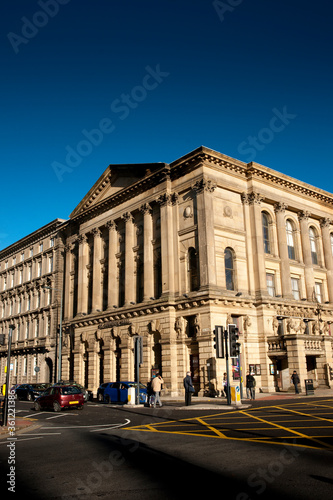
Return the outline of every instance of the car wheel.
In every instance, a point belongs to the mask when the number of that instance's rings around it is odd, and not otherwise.
[[[79,411],[80,410],[83,410],[84,406],[82,405],[78,406]]]
[[[59,412],[61,411],[61,407],[59,403],[56,401],[54,401],[53,406],[53,408],[55,412]]]
[[[30,393],[27,394],[27,399],[28,401],[32,401],[33,399],[33,395]]]
[[[111,401],[110,396],[108,395],[105,396],[105,401],[106,403],[110,403]]]
[[[102,393],[99,393],[98,396],[98,400],[99,402],[103,402],[104,401],[104,397]]]
[[[34,406],[35,411],[39,411],[41,410],[41,406],[39,402],[35,401]]]

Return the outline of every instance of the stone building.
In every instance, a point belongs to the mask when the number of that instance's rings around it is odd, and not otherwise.
[[[1,251],[0,252],[0,333],[5,335],[5,343],[0,348],[0,384],[4,383],[6,378],[5,371],[7,361],[9,326],[14,325],[11,347],[11,384],[24,383],[55,382],[56,381],[58,328],[61,308],[61,295],[63,280],[63,269],[62,243],[57,234],[65,222],[61,219],[56,219]]]
[[[214,331],[215,325],[237,324],[240,332],[241,362],[233,358],[230,369],[234,381],[248,370],[255,373],[258,387],[264,391],[289,390],[291,372],[296,369],[300,376],[302,390],[306,378],[312,378],[317,386],[327,387],[331,384],[329,368],[333,366],[331,326],[333,319],[333,195],[255,163],[247,164],[201,146],[173,163],[110,165],[72,213],[62,232],[64,251],[64,332],[62,370],[63,378],[74,379],[95,392],[102,381],[133,380],[135,372],[133,348],[135,335],[143,336],[143,362],[140,368],[140,380],[146,384],[154,370],[163,373],[165,392],[175,396],[183,393],[183,379],[188,369],[192,372],[195,388],[199,394],[221,390],[223,374],[226,370],[225,359],[215,359]]]

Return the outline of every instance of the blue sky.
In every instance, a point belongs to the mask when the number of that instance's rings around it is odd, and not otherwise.
[[[6,0],[0,4],[0,52],[3,71],[1,81],[1,147],[0,250],[56,218],[67,218],[109,164],[119,163],[171,162],[202,145],[247,162],[252,160],[333,193],[331,150],[332,140],[332,21],[333,6],[331,1],[283,0],[179,0],[112,1],[108,0]]]

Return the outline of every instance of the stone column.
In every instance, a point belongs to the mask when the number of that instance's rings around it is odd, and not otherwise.
[[[78,255],[78,305],[77,310],[78,314],[86,314],[88,307],[88,275],[87,268],[89,261],[89,247],[86,235],[83,234],[78,237],[79,250]]]
[[[258,192],[253,192],[248,194],[244,193],[242,195],[242,201],[249,205],[249,215],[251,231],[251,251],[253,258],[253,278],[255,293],[261,295],[267,295],[266,269],[265,266],[265,258],[263,240],[262,224],[261,203],[263,198]]]
[[[69,319],[73,317],[73,295],[71,292],[71,286],[72,274],[71,276],[72,268],[72,248],[71,244],[65,244],[65,280],[64,303],[64,318],[65,320]]]
[[[277,226],[278,244],[280,260],[282,295],[285,298],[292,298],[292,292],[290,271],[290,267],[288,251],[287,240],[286,228],[285,215],[285,210],[287,207],[284,203],[278,202],[274,206],[276,217]]]
[[[196,200],[198,235],[199,257],[200,289],[212,287],[216,287],[216,269],[215,246],[214,215],[213,193],[216,188],[216,183],[208,179],[203,179],[196,182],[192,187],[196,192]]]
[[[119,296],[117,274],[117,261],[116,257],[117,249],[117,227],[115,221],[108,221],[107,226],[109,230],[109,236],[108,259],[108,309],[110,309],[114,306],[118,306]]]
[[[143,300],[146,301],[153,297],[154,297],[154,277],[153,246],[152,242],[153,238],[153,225],[152,212],[151,208],[149,204],[145,203],[140,209],[143,213],[144,225],[143,251],[144,257],[144,295]]]
[[[164,193],[157,200],[160,205],[160,215],[161,237],[161,253],[162,275],[162,296],[173,296],[175,288],[174,285],[174,258],[173,251],[174,249],[173,244],[174,240],[173,233],[173,218],[172,214],[173,206],[178,196],[170,193]]]
[[[134,254],[133,250],[134,244],[134,220],[132,215],[129,211],[122,216],[125,222],[125,298],[124,305],[127,306],[132,302],[136,302],[136,288],[134,258]]]
[[[92,231],[94,237],[93,258],[93,271],[92,294],[92,312],[96,312],[98,310],[102,310],[102,268],[101,264],[102,252],[102,241],[101,232],[98,228],[94,228]]]
[[[322,233],[322,237],[324,253],[325,264],[327,271],[327,281],[329,300],[331,302],[333,302],[333,261],[331,241],[330,227],[332,222],[329,218],[323,218],[320,222]]]
[[[299,222],[300,223],[303,260],[305,267],[305,282],[307,298],[308,300],[312,300],[313,298],[314,287],[315,285],[313,268],[311,251],[309,234],[308,219],[311,213],[304,211],[298,213]]]

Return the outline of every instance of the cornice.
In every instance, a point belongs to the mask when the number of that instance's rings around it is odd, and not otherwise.
[[[20,250],[25,249],[35,243],[40,241],[40,240],[57,232],[65,225],[67,224],[67,220],[58,218],[46,225],[38,229],[32,233],[21,239],[11,245],[0,251],[0,260],[7,258],[14,254],[18,253]]]
[[[333,205],[333,195],[330,193],[320,189],[276,171],[252,162],[247,165],[246,175],[248,180],[252,179],[256,179],[264,181],[270,184],[273,184],[283,189],[284,191],[289,190],[301,195],[315,199],[326,204]]]

